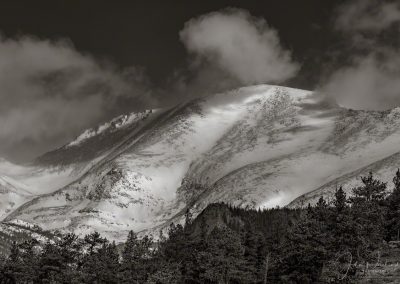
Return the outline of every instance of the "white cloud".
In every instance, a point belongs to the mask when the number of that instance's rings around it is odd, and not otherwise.
[[[180,37],[188,51],[208,61],[209,64],[213,64],[225,71],[228,72],[242,83],[248,84],[269,82],[270,83],[278,83],[290,78],[295,75],[298,70],[298,65],[292,61],[290,52],[282,48],[276,30],[268,26],[264,19],[252,17],[246,10],[232,9],[225,9],[225,10],[211,13],[192,19],[186,23],[184,28],[180,33]]]
[[[385,2],[381,0],[353,0],[355,1],[350,1],[339,8],[337,12],[337,17],[335,23],[336,28],[343,31],[354,32],[360,32],[364,31],[369,32],[378,32],[391,27],[391,26],[400,22],[400,4],[395,2]]]
[[[368,109],[379,110],[391,108],[400,104],[400,54],[396,53],[388,57],[382,58],[375,54],[371,54],[367,56],[356,59],[353,65],[337,70],[331,77],[324,87],[324,91],[334,97],[343,106],[355,109]]]
[[[23,159],[17,155],[28,151],[20,150],[27,147],[31,149],[38,145],[47,146],[62,142],[89,126],[108,117],[117,106],[120,99],[124,100],[141,93],[139,85],[127,78],[127,74],[119,72],[114,68],[100,64],[90,56],[77,52],[70,42],[62,41],[56,42],[29,37],[22,37],[17,39],[0,38],[0,154],[12,158]],[[31,155],[39,154],[33,150]]]
[[[379,110],[391,108],[400,105],[400,49],[396,45],[396,39],[393,38],[391,42],[381,40],[381,35],[389,32],[396,37],[400,36],[398,25],[400,21],[400,3],[392,2],[356,0],[341,6],[338,10],[335,27],[346,36],[354,54],[349,65],[338,69],[327,80],[322,87],[322,91],[335,98],[342,106],[357,109],[372,109]]]

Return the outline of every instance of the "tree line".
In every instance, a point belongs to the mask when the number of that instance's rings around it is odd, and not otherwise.
[[[388,242],[399,240],[400,230],[400,170],[393,179],[393,188],[388,191],[387,184],[380,181],[371,174],[361,178],[362,185],[351,189],[352,194],[348,197],[342,187],[338,188],[332,201],[328,202],[321,197],[315,205],[302,209],[277,208],[264,210],[244,209],[221,203],[210,205],[194,219],[187,211],[184,225],[171,224],[165,237],[162,233],[155,241],[150,236],[138,237],[132,230],[123,244],[117,245],[95,232],[81,238],[74,234],[65,234],[43,243],[32,238],[18,243],[13,242],[9,255],[0,260],[0,283],[268,283],[335,283],[340,281],[350,283],[359,276],[359,264],[373,259],[375,252],[388,245]]]

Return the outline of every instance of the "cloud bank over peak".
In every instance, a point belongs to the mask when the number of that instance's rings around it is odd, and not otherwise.
[[[120,102],[142,94],[146,90],[138,83],[140,73],[133,69],[120,71],[109,65],[100,63],[90,56],[78,52],[69,41],[51,41],[25,36],[18,38],[0,38],[0,154],[15,160],[30,158],[44,150],[48,150],[49,145],[56,145],[70,139],[82,130],[98,122],[109,118],[119,107]]]
[[[322,86],[321,91],[335,98],[342,106],[357,109],[364,109],[381,110],[400,106],[400,45],[400,3],[392,1],[369,0],[356,0],[348,2],[338,8],[334,23],[336,30],[346,37],[349,47],[353,52],[348,65],[337,69]]]
[[[268,26],[264,19],[253,17],[245,10],[231,8],[190,19],[184,26],[178,35],[190,55],[186,66],[174,72],[165,82],[169,85],[155,88],[140,68],[132,67],[122,69],[76,50],[72,43],[67,40],[54,41],[28,36],[13,38],[0,37],[0,156],[16,161],[27,161],[46,151],[62,145],[87,128],[92,127],[117,115],[147,107],[169,106],[178,102],[245,85],[260,83],[281,83],[295,75],[300,66],[292,60],[290,52],[282,47],[276,30]]]
[[[186,23],[183,29],[180,33],[180,38],[183,43],[189,52],[210,64],[227,72],[238,80],[243,84],[266,83],[280,83],[294,76],[297,72],[299,68],[298,64],[292,61],[290,52],[282,47],[276,30],[268,26],[264,19],[253,17],[245,10],[229,8],[224,10],[203,15],[192,19]]]
[[[383,58],[376,53],[372,53],[367,56],[354,59],[353,65],[337,70],[330,78],[324,87],[324,91],[336,97],[338,102],[345,107],[356,109],[383,110],[400,105],[400,54],[397,53]]]

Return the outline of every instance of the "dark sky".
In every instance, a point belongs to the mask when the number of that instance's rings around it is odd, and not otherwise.
[[[29,34],[44,38],[69,38],[78,50],[88,52],[98,57],[108,59],[122,66],[143,66],[154,84],[162,84],[172,71],[185,65],[187,59],[185,50],[179,39],[178,32],[182,29],[185,22],[196,16],[228,7],[246,8],[253,16],[265,18],[268,24],[278,30],[282,45],[292,51],[295,59],[303,64],[303,70],[292,85],[305,88],[313,88],[316,82],[315,73],[319,75],[319,66],[330,50],[334,50],[337,40],[332,32],[332,10],[344,1],[337,0],[307,0],[223,1],[219,0],[205,1],[156,1],[152,0],[140,1],[89,1],[60,0],[46,1],[13,1],[0,2],[0,28],[4,35],[11,37],[20,34]]]

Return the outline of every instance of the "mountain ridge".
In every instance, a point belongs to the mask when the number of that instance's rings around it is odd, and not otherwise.
[[[185,212],[189,209],[196,215],[210,203],[225,202],[237,206],[255,208],[267,208],[286,205],[302,195],[311,200],[309,193],[332,181],[398,152],[396,144],[400,136],[397,130],[400,125],[399,108],[383,112],[348,110],[334,105],[312,92],[277,86],[257,85],[238,89],[189,101],[168,109],[161,109],[118,117],[116,127],[112,128],[112,122],[99,133],[86,131],[76,141],[53,151],[36,160],[36,173],[29,172],[28,176],[11,176],[27,183],[31,180],[40,183],[50,167],[54,172],[47,180],[60,182],[58,188],[32,187],[35,196],[13,208],[3,219],[7,221],[19,220],[43,226],[47,230],[64,230],[82,233],[98,230],[112,239],[118,239],[129,230],[157,233],[171,222],[182,222]],[[68,155],[76,150],[78,155],[64,159],[62,155]],[[333,189],[329,188],[321,194],[329,196]],[[59,163],[48,163],[51,158]],[[89,149],[90,153],[78,153]]]

